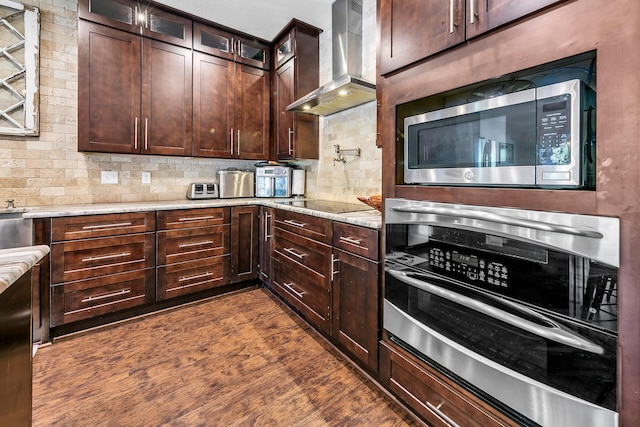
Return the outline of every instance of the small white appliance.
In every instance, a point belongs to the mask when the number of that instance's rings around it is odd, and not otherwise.
[[[291,185],[292,169],[287,166],[262,166],[256,168],[256,197],[291,197]]]

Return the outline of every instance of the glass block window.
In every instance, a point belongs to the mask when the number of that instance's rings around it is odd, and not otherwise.
[[[0,134],[9,135],[37,135],[39,131],[38,96],[39,37],[40,19],[38,9],[12,1],[0,0]]]

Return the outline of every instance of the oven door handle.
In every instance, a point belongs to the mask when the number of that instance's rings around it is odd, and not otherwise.
[[[507,216],[484,211],[465,209],[456,209],[452,208],[423,206],[419,207],[413,206],[401,206],[389,208],[393,211],[405,213],[426,214],[431,214],[470,219],[487,221],[495,223],[513,226],[524,227],[542,231],[559,233],[597,239],[601,239],[604,237],[602,233],[596,231],[580,229],[575,227],[565,226],[526,219]]]
[[[524,314],[535,317],[549,326],[541,325],[478,300],[424,281],[408,276],[405,272],[394,270],[387,270],[393,277],[402,282],[465,307],[471,309],[518,328],[558,343],[599,355],[604,354],[604,349],[600,346],[571,331],[562,328],[551,319],[520,304],[489,296],[499,304],[506,305]]]

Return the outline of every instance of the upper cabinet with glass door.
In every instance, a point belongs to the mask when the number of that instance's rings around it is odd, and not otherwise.
[[[187,18],[173,14],[149,5],[141,5],[140,2],[124,0],[80,0],[78,4],[78,12],[80,18],[141,35],[165,42],[189,48],[192,48],[192,21]]]
[[[240,36],[222,29],[207,25],[198,22],[194,22],[194,49],[206,53],[266,70],[270,69],[270,60],[268,43]]]

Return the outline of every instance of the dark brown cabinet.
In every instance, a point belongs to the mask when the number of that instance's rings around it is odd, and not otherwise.
[[[204,208],[198,209],[167,211],[158,212],[157,255],[157,300],[167,299],[225,285],[228,283],[231,239],[229,208]]]
[[[379,279],[378,230],[343,223],[333,222],[333,255],[332,259],[333,303],[332,336],[347,353],[373,372],[378,372],[379,308]]]
[[[79,21],[79,150],[135,154],[190,155],[192,150],[192,55],[191,50],[84,21]]]
[[[319,154],[319,125],[318,117],[314,115],[297,114],[285,111],[287,106],[298,98],[310,92],[319,86],[319,29],[295,20],[278,36],[274,51],[274,61],[276,70],[274,74],[274,115],[276,155],[277,159],[290,159],[294,158],[317,159]]]
[[[235,283],[258,278],[259,270],[259,218],[259,206],[236,206],[231,208],[231,270],[230,279],[231,283]]]
[[[380,30],[380,73],[383,75],[399,69],[456,45],[474,37],[537,11],[545,7],[564,0],[533,0],[529,1],[513,0],[454,0],[444,1],[422,0],[379,0]]]
[[[494,409],[479,401],[473,395],[447,380],[427,365],[401,349],[381,340],[380,345],[380,377],[381,383],[431,425],[436,426],[449,427],[453,425],[464,427],[480,427],[515,426],[520,425]]]
[[[79,0],[78,5],[78,15],[82,19],[98,23],[165,42],[182,46],[188,48],[192,48],[192,21],[187,18],[165,11],[156,7],[145,7],[139,2],[127,0]]]
[[[53,218],[51,224],[52,235],[51,252],[51,316],[50,325],[53,327],[153,302],[155,295],[155,215],[150,213],[97,215],[90,216]]]
[[[272,289],[297,310],[312,324],[329,336],[331,329],[331,258],[332,254],[331,241],[331,220],[280,210],[275,210],[273,251],[272,256]]]
[[[271,268],[271,256],[273,248],[273,230],[274,208],[266,207],[262,206],[260,209],[260,229],[259,234],[260,238],[259,245],[260,260],[259,273],[259,277],[262,282],[271,287],[271,279],[272,275]]]
[[[235,158],[257,160],[266,160],[269,156],[270,96],[270,72],[203,53],[194,52],[194,155],[204,157]]]
[[[210,54],[219,57],[266,70],[270,70],[270,53],[268,43],[249,39],[218,28],[195,22],[194,25],[194,49],[198,51]]]

